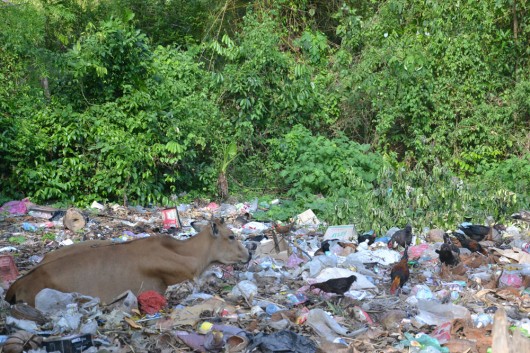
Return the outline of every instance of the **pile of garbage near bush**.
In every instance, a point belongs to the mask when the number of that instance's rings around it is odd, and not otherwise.
[[[117,246],[152,238],[182,239],[183,248],[205,227],[212,227],[211,237],[227,236],[228,241],[241,241],[251,256],[251,260],[210,266],[197,278],[170,285],[164,293],[154,290],[130,290],[103,302],[99,296],[59,291],[68,284],[49,282],[52,287],[40,290],[31,304],[0,302],[4,330],[0,337],[3,352],[194,352],[487,352],[530,352],[530,249],[529,213],[523,211],[513,216],[512,224],[486,226],[464,222],[452,230],[428,229],[417,230],[404,224],[390,225],[386,234],[377,234],[372,230],[357,230],[354,225],[326,225],[310,210],[293,216],[290,223],[255,221],[252,216],[260,207],[257,201],[235,204],[180,205],[167,209],[105,205],[94,202],[90,208],[61,210],[33,204],[26,199],[8,203],[0,208],[0,275],[4,294],[16,279],[64,255],[72,259],[100,252],[99,246]],[[123,272],[112,264],[99,271],[95,254],[93,265],[84,263],[82,281],[100,277],[106,285],[113,287],[111,279],[117,273],[135,274],[134,269]],[[142,246],[133,253],[139,260],[164,258],[164,254]],[[86,243],[79,253],[63,250]],[[226,225],[230,233],[219,235],[215,230]],[[190,247],[186,259],[193,262],[195,248]],[[69,262],[62,261],[65,272]]]

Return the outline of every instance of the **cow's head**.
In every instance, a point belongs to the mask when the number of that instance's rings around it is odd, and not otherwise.
[[[207,224],[200,227],[202,232],[208,232],[213,243],[212,246],[211,260],[217,262],[224,264],[232,264],[240,262],[246,263],[250,261],[251,255],[243,244],[239,241],[235,235],[227,226],[223,218],[219,219],[213,219]]]

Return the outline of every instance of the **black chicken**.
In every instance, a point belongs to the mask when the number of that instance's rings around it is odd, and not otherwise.
[[[329,240],[325,240],[321,243],[321,247],[314,253],[315,256],[319,255],[323,255],[330,250],[331,247],[336,244],[343,248],[350,247],[356,249],[356,244],[353,243],[341,242],[335,239],[327,239]]]
[[[444,243],[439,250],[435,250],[437,254],[438,252],[440,261],[445,264],[451,266],[456,266],[460,261],[459,253],[460,255],[460,250],[457,246],[453,244],[448,234],[444,232]]]
[[[506,228],[500,224],[493,225],[493,227],[486,226],[480,225],[472,224],[468,222],[465,222],[459,225],[460,232],[461,231],[470,238],[476,241],[481,241],[485,239],[491,232],[504,230]]]
[[[360,235],[358,235],[358,244],[364,243],[367,239],[368,241],[368,245],[372,245],[374,242],[376,238],[376,234],[374,230],[370,230],[370,231],[364,233]]]
[[[439,250],[435,250],[435,252],[439,254],[439,258],[442,263],[449,266],[454,266],[458,264],[459,262],[459,258],[455,257],[454,253],[452,252],[450,247],[449,245],[444,243]]]
[[[237,226],[240,227],[244,225],[249,222],[252,216],[251,215],[249,212],[247,212],[243,214],[236,217],[233,223]]]
[[[463,234],[456,232],[455,233],[456,238],[460,241],[462,247],[469,249],[472,252],[478,252],[487,255],[487,253],[485,249],[476,241],[475,240],[466,238]]]
[[[355,275],[352,275],[348,277],[337,278],[331,279],[324,282],[311,284],[309,289],[317,288],[322,291],[330,293],[334,293],[343,296],[345,292],[347,292],[351,286],[353,282],[357,279]]]
[[[525,221],[526,222],[530,222],[530,211],[521,210],[520,212],[512,214],[511,216],[513,219]]]
[[[449,245],[452,252],[457,254],[458,255],[460,254],[460,250],[452,241],[447,233],[444,233],[443,237],[444,241],[444,243]]]
[[[396,243],[400,246],[403,247],[410,245],[412,242],[412,228],[410,224],[407,224],[405,228],[397,231],[393,234],[388,244],[388,248],[393,248]]]
[[[329,251],[330,251],[331,242],[337,240],[328,240],[330,239],[322,241],[320,248],[316,251],[314,255],[316,256],[318,255],[322,255]]]

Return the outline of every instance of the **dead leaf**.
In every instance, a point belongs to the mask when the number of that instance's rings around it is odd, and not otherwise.
[[[468,351],[471,353],[478,353],[476,342],[470,340],[464,339],[451,339],[451,340],[444,344],[443,346],[448,348],[449,349],[451,353],[459,353]]]
[[[529,264],[530,262],[530,254],[529,254],[522,250],[517,248],[515,248],[504,250],[496,248],[490,248],[493,250],[503,256],[510,259],[514,260],[520,264]]]
[[[496,291],[496,295],[506,300],[513,301],[520,299],[520,293],[519,289],[512,287],[505,287]]]
[[[346,347],[342,344],[339,344],[327,341],[325,341],[320,344],[319,350],[318,348],[317,352],[320,353],[334,352],[341,353],[352,353],[354,352],[353,347]]]
[[[478,341],[484,338],[491,330],[491,326],[481,327],[483,328],[479,328],[469,327],[469,326],[464,328],[463,333],[466,339],[474,340]]]
[[[446,280],[452,281],[457,280],[467,281],[468,278],[466,274],[468,270],[466,268],[462,262],[459,263],[459,264],[453,267],[442,264],[440,271],[440,278]]]
[[[134,329],[141,329],[142,327],[141,325],[137,323],[132,319],[128,317],[125,317],[124,319],[129,326]]]
[[[473,253],[469,255],[460,255],[462,262],[467,266],[471,268],[477,268],[484,265],[489,265],[490,261],[489,257],[484,256],[480,254],[474,253]]]
[[[176,309],[172,312],[171,317],[175,324],[176,325],[194,325],[201,320],[201,314],[206,311],[210,311],[214,313],[218,313],[224,308],[228,307],[228,304],[221,300],[216,298],[212,298],[207,300],[200,304],[194,306]]]
[[[486,296],[489,293],[496,292],[492,289],[483,289],[476,293],[475,296],[477,298],[482,298]]]

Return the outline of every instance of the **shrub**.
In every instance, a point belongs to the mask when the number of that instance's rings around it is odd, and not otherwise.
[[[331,139],[323,136],[315,136],[304,127],[297,125],[282,138],[270,140],[272,158],[276,161],[275,167],[283,181],[284,185],[289,188],[287,195],[298,198],[319,194],[326,195],[333,193],[341,195],[346,194],[350,191],[352,179],[358,178],[369,186],[375,180],[382,163],[382,157],[375,153],[369,152],[369,145],[361,145],[341,135]]]

